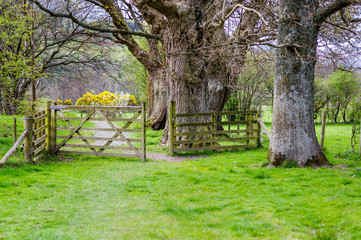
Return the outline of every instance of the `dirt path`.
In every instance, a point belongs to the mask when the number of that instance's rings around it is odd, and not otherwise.
[[[203,158],[210,157],[208,156],[171,156],[164,154],[157,153],[147,152],[147,159],[157,160],[162,161],[177,162],[181,162],[186,160],[190,160]],[[111,138],[115,135],[115,131],[95,131],[94,134],[95,137]],[[103,121],[93,121],[97,128],[110,128],[110,127],[107,122]],[[111,142],[111,146],[117,146],[126,145],[126,143],[121,141]],[[104,145],[107,141],[102,140],[98,140],[93,143],[95,145]],[[122,133],[126,138],[130,138],[130,133],[126,132]],[[113,124],[117,127],[118,127],[115,123]]]
[[[164,161],[175,162],[182,162],[188,160],[198,159],[210,157],[208,156],[171,156],[163,154],[147,152],[146,156],[147,158],[148,159]]]

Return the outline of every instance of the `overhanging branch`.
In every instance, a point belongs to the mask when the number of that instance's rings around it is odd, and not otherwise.
[[[350,5],[355,4],[361,4],[361,0],[333,0],[332,2],[320,8],[319,9],[316,13],[314,17],[314,19],[316,23],[321,24],[329,17],[336,12],[341,10]]]
[[[109,28],[105,28],[94,26],[92,26],[83,22],[79,20],[71,13],[68,14],[56,13],[45,7],[38,2],[40,1],[34,0],[29,0],[34,3],[43,11],[47,13],[51,16],[56,18],[58,17],[71,19],[73,22],[86,29],[87,29],[98,32],[106,33],[119,34],[128,35],[132,35],[161,40],[160,36],[147,33],[122,30]]]

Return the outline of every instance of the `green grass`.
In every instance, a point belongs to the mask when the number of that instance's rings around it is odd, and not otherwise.
[[[332,168],[296,168],[290,165],[272,169],[261,167],[267,156],[268,140],[264,148],[216,153],[206,152],[211,157],[185,161],[181,163],[157,161],[141,163],[139,159],[100,157],[74,156],[46,159],[34,165],[15,162],[0,169],[0,239],[361,239],[361,161],[353,155],[346,152],[352,125],[328,125],[326,138],[327,156],[334,165]],[[148,151],[166,152],[164,148],[159,148],[155,145],[163,133],[148,130]],[[193,154],[181,154],[186,157]]]

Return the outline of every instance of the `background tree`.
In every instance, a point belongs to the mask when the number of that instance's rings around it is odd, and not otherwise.
[[[329,88],[331,92],[332,96],[330,100],[331,109],[331,113],[333,117],[335,123],[337,123],[339,114],[341,114],[343,121],[347,123],[347,112],[349,105],[360,93],[360,80],[355,73],[341,70],[334,71],[329,77]]]
[[[101,45],[106,40],[98,38],[93,38],[86,33],[83,29],[66,19],[57,19],[51,18],[46,14],[36,9],[31,8],[27,1],[18,1],[2,0],[0,7],[1,15],[0,29],[2,29],[0,51],[2,57],[1,72],[0,94],[1,110],[6,114],[17,114],[19,103],[23,100],[30,85],[33,81],[37,86],[40,78],[45,76],[52,71],[52,69],[62,66],[68,66],[76,64],[88,65],[94,69],[103,69],[105,64],[110,65],[110,61],[102,58],[103,53],[100,51],[93,51],[95,47]],[[104,45],[101,49],[105,49]]]

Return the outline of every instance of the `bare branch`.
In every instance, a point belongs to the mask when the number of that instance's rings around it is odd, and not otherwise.
[[[361,0],[333,0],[332,2],[320,8],[319,9],[316,13],[314,17],[315,22],[319,24],[321,24],[330,16],[338,11],[339,11],[350,5],[355,4],[361,4]]]
[[[106,33],[120,34],[129,35],[133,35],[161,40],[159,36],[151,34],[140,32],[136,32],[117,29],[105,28],[98,27],[96,26],[92,26],[81,21],[80,21],[75,17],[74,17],[72,13],[67,14],[57,13],[54,12],[40,4],[39,1],[35,0],[30,0],[30,1],[35,3],[39,8],[53,17],[59,17],[71,19],[73,22],[87,29],[99,32]]]

